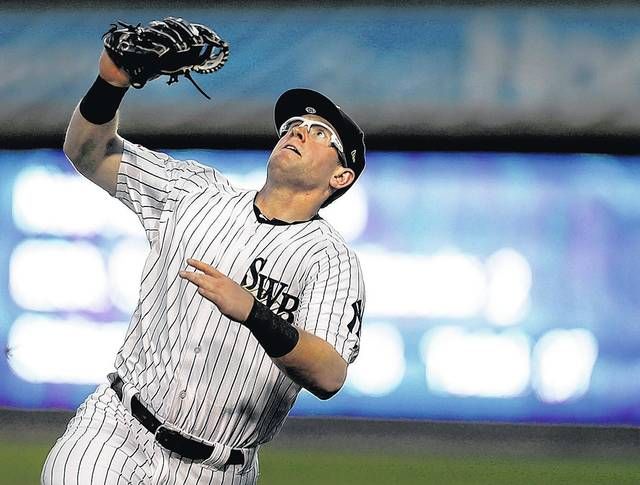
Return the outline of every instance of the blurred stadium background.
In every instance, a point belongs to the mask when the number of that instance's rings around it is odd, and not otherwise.
[[[145,250],[144,236],[131,213],[72,171],[60,148],[72,109],[96,76],[102,34],[115,19],[135,23],[173,14],[211,25],[232,44],[230,61],[220,73],[196,79],[214,99],[209,103],[186,80],[168,88],[161,79],[128,94],[121,112],[121,134],[131,141],[215,166],[238,183],[257,189],[264,176],[268,151],[276,141],[271,109],[279,93],[298,85],[323,91],[353,114],[367,132],[368,166],[357,186],[322,214],[339,228],[361,257],[368,293],[361,352],[340,395],[324,403],[303,392],[283,432],[261,455],[262,484],[385,484],[640,483],[638,456],[640,413],[640,125],[640,8],[633,3],[587,2],[339,2],[311,4],[264,2],[165,2],[14,2],[0,6],[0,346],[0,485],[37,484],[41,463],[78,404],[106,377],[133,308]]]

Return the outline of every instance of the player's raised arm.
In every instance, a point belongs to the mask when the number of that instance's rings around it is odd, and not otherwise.
[[[64,152],[78,172],[111,194],[115,195],[117,174],[123,151],[123,140],[117,133],[118,122],[117,109],[129,85],[128,75],[116,66],[104,50],[99,61],[99,76],[88,92],[75,109],[68,127],[63,148]]]
[[[195,82],[191,76],[191,71],[207,74],[217,71],[226,63],[229,55],[229,45],[210,28],[200,24],[193,24],[181,18],[168,17],[161,21],[152,21],[148,26],[132,25],[122,22],[113,25],[103,36],[105,49],[100,58],[99,76],[75,110],[68,128],[64,145],[64,152],[79,172],[114,196],[116,191],[118,172],[124,149],[124,141],[117,133],[118,122],[117,110],[128,87],[141,88],[148,82],[162,75],[169,75],[169,84],[177,81],[180,75],[187,77],[204,96],[209,97]]]

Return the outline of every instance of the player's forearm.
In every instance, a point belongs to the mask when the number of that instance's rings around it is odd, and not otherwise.
[[[116,192],[117,175],[123,151],[123,140],[117,135],[118,121],[117,110],[127,90],[127,86],[112,83],[109,76],[105,77],[104,70],[101,66],[100,74],[74,111],[68,127],[63,148],[66,155],[80,173],[112,195]]]
[[[122,145],[118,141],[117,133],[118,121],[117,115],[110,121],[100,125],[88,122],[81,113],[78,105],[74,111],[66,133],[63,149],[65,154],[78,171],[89,178],[94,175],[100,164],[106,157],[122,152]]]
[[[327,399],[336,393],[343,385],[346,375],[347,364],[334,348],[324,340],[310,333],[291,325],[281,317],[272,312],[267,306],[256,300],[245,290],[241,288],[242,294],[246,293],[249,298],[247,303],[251,309],[246,318],[242,317],[236,319],[247,326],[274,362],[282,370],[294,381],[308,390],[321,399]],[[240,301],[240,297],[233,300]]]
[[[328,399],[340,390],[346,378],[347,365],[344,360],[330,344],[318,337],[301,329],[297,329],[299,333],[299,340],[295,347],[287,354],[278,358],[273,358],[274,363],[294,381],[308,390],[321,399]]]

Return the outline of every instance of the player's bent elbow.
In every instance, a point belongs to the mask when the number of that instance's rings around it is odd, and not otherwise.
[[[63,146],[63,152],[66,157],[73,166],[76,167],[75,161],[78,157],[79,151],[76,145],[72,143],[65,139]]]
[[[97,163],[82,147],[74,143],[65,141],[63,148],[63,152],[69,161],[80,174],[88,178],[94,173]]]
[[[335,391],[330,393],[321,392],[317,392],[313,394],[319,399],[325,401],[323,400],[327,400],[334,396],[337,392],[338,391]]]
[[[321,400],[327,400],[336,395],[341,388],[343,386],[341,386],[336,389],[332,390],[316,389],[310,390],[314,396]]]
[[[63,150],[65,155],[77,171],[80,174],[106,191],[112,196],[116,193],[117,175],[123,151],[123,140],[116,136],[99,145],[90,140],[85,141],[84,144],[78,145],[77,143],[64,141]]]
[[[297,380],[302,386],[320,400],[325,400],[329,399],[337,393],[342,387],[345,381],[346,373],[339,373],[330,373],[316,374],[315,378],[309,378]],[[292,377],[289,372],[290,377]]]
[[[338,373],[331,378],[324,382],[322,386],[318,386],[315,390],[310,391],[317,397],[322,400],[327,400],[329,399],[339,392],[339,391],[343,386],[346,379],[346,368],[345,371]]]

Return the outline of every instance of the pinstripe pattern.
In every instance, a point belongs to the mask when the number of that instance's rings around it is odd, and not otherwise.
[[[125,141],[123,158],[118,175],[116,197],[137,214],[150,243],[150,252],[143,269],[139,302],[115,362],[116,370],[132,393],[138,392],[142,401],[162,421],[195,438],[224,447],[246,449],[249,464],[221,469],[185,460],[154,443],[153,438],[136,432],[136,423],[114,425],[111,414],[101,408],[122,409],[120,402],[97,405],[110,394],[110,389],[81,407],[66,433],[52,450],[42,475],[45,483],[229,483],[255,483],[258,474],[257,449],[279,431],[301,388],[276,367],[247,329],[223,316],[213,304],[199,295],[196,287],[178,277],[179,270],[188,269],[185,260],[189,257],[204,261],[243,285],[275,312],[333,345],[347,362],[354,362],[359,348],[359,324],[354,328],[356,301],[364,305],[364,285],[357,257],[328,223],[318,217],[304,223],[276,224],[260,218],[254,207],[255,191],[239,190],[216,170],[193,161],[179,161]],[[84,462],[98,463],[92,471],[94,481],[82,481]],[[104,482],[111,469],[118,471],[124,479]],[[62,469],[64,480],[57,482],[49,477],[57,476]],[[114,458],[113,450],[123,450]],[[125,465],[129,460],[141,465]],[[66,476],[76,471],[72,480]]]
[[[80,407],[68,426],[63,436],[58,440],[49,454],[42,471],[41,479],[43,484],[62,485],[150,483],[151,477],[151,459],[153,436],[136,421],[122,405],[113,391],[105,385],[98,388]]]

